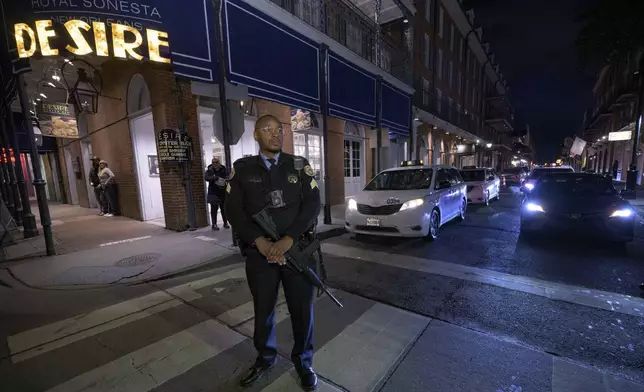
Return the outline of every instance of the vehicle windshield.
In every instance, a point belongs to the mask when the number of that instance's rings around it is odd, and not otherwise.
[[[463,181],[468,182],[481,181],[485,181],[485,170],[463,170],[465,171],[460,171],[460,173],[463,179]]]
[[[404,190],[429,189],[433,172],[431,168],[425,169],[416,169],[389,171],[383,172],[374,178],[364,189],[367,191]]]
[[[518,167],[513,167],[515,168],[508,168],[503,170],[503,173],[506,174],[519,174],[522,172],[522,168]]]
[[[598,176],[581,176],[559,175],[549,175],[541,178],[535,186],[535,193],[539,195],[569,195],[573,194],[584,195],[612,195],[617,193],[610,179]]]
[[[529,176],[530,179],[537,179],[545,175],[547,175],[559,173],[571,173],[575,171],[571,168],[538,168],[533,170],[531,174]]]

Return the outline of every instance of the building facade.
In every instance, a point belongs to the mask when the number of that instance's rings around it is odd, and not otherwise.
[[[414,125],[416,132],[416,153],[419,158],[432,163],[452,164],[458,167],[473,165],[492,167],[500,170],[512,160],[512,133],[514,129],[514,112],[507,95],[508,87],[490,51],[489,44],[484,42],[482,28],[475,28],[474,10],[464,11],[458,0],[424,0],[417,2],[418,11],[414,20],[415,29],[414,58]]]
[[[592,108],[586,111],[580,137],[587,142],[586,147],[581,157],[581,166],[599,173],[614,173],[613,167],[617,161],[617,179],[625,181],[627,172],[631,163],[635,163],[639,174],[637,184],[642,184],[642,171],[644,167],[644,161],[642,141],[638,143],[639,147],[636,152],[637,160],[632,162],[636,113],[638,78],[637,74],[639,62],[642,52],[631,55],[616,64],[607,66],[600,71],[593,89],[594,104]]]
[[[258,0],[186,1],[179,7],[170,0],[148,5],[137,12],[119,2],[105,1],[105,8],[86,7],[90,2],[26,3],[4,11],[11,56],[30,60],[30,72],[25,73],[32,112],[40,118],[45,104],[70,109],[73,114],[59,117],[64,124],[72,124],[76,132],[58,133],[43,128],[43,138],[54,145],[57,176],[65,202],[91,208],[97,205],[88,179],[92,155],[107,161],[117,179],[119,212],[126,217],[155,223],[176,231],[188,228],[189,209],[194,206],[197,227],[209,224],[203,174],[212,157],[218,157],[228,166],[238,158],[258,153],[252,135],[256,118],[269,113],[284,124],[284,151],[305,156],[313,165],[326,205],[343,204],[345,199],[361,189],[378,170],[389,166],[394,160],[412,155],[412,41],[399,40],[386,26],[400,23],[402,36],[412,37],[412,24],[404,22],[413,18],[416,10],[410,1]],[[167,159],[160,147],[168,130],[177,131],[191,148],[181,163]],[[219,84],[225,85],[228,113],[224,113],[230,128],[231,162],[226,162]],[[13,97],[12,107],[16,112],[23,109]],[[224,63],[224,78],[220,78],[220,62]]]

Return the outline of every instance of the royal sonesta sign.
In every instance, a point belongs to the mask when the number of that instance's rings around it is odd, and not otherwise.
[[[74,55],[88,55],[94,53],[98,56],[106,57],[110,55],[110,47],[112,56],[117,58],[142,60],[145,56],[151,61],[163,63],[170,63],[170,59],[162,56],[160,52],[160,47],[169,47],[168,34],[162,31],[145,28],[143,33],[134,27],[121,24],[113,23],[109,27],[103,22],[92,22],[91,25],[81,20],[73,19],[67,21],[62,25],[73,43],[65,45],[64,50]],[[33,56],[39,48],[41,56],[53,56],[62,55],[61,50],[52,46],[51,40],[58,38],[52,20],[36,20],[33,27],[25,23],[16,23],[14,27],[16,46],[19,57],[26,58]],[[140,55],[141,47],[147,48],[147,56]],[[91,34],[93,40],[88,40],[83,32]]]
[[[7,32],[16,36],[9,43],[23,59],[38,55],[51,56],[56,52],[60,55],[89,55],[115,58],[148,59],[152,61],[166,63],[171,60],[174,73],[198,81],[215,82],[218,68],[218,54],[215,36],[215,11],[211,0],[21,0],[3,2]]]

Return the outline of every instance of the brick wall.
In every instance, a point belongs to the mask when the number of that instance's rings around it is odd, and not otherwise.
[[[331,116],[327,117],[328,131],[328,149],[327,153],[330,188],[330,200],[327,202],[332,205],[344,204],[344,133],[345,121]]]
[[[115,174],[118,185],[118,199],[122,216],[142,220],[142,214],[139,202],[138,190],[132,142],[127,114],[127,91],[130,79],[134,74],[139,73],[144,77],[150,93],[155,133],[164,128],[179,128],[179,112],[174,77],[169,68],[153,64],[142,64],[131,62],[109,61],[102,64],[103,89],[99,104],[99,113],[87,117],[88,128],[92,145],[93,154],[107,161]],[[199,227],[207,226],[207,214],[204,189],[202,179],[203,170],[201,144],[198,128],[198,122],[195,97],[191,95],[189,82],[180,85],[183,97],[182,106],[188,134],[192,137],[194,154],[191,174],[192,178],[193,198]],[[166,227],[172,230],[185,230],[187,226],[187,203],[181,167],[161,163],[160,174]]]

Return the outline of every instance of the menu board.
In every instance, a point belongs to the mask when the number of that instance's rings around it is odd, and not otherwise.
[[[39,102],[37,110],[41,133],[45,136],[65,138],[78,138],[79,134],[73,106],[62,103],[47,103]]]
[[[173,129],[162,129],[157,136],[157,143],[158,161],[172,163],[191,161],[192,145],[192,139],[189,135],[182,134],[178,131]]]

